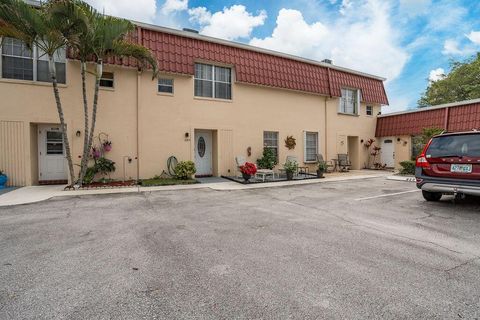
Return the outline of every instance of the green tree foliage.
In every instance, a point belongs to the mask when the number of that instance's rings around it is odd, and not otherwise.
[[[430,83],[426,90],[418,102],[419,107],[443,104],[460,101],[480,98],[480,51],[476,56],[462,62],[451,62],[451,72],[443,79]]]
[[[277,158],[274,151],[270,148],[264,147],[262,158],[258,159],[257,160],[257,164],[260,169],[273,169],[274,167],[277,163]]]

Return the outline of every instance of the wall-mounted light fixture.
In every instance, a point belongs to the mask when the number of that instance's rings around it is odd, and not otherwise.
[[[189,137],[189,132],[185,132],[185,134],[184,134],[186,139],[190,138]]]
[[[400,142],[402,140],[399,138],[397,138],[397,142]]]
[[[76,136],[79,137],[81,136],[81,131],[79,130],[76,131]]]
[[[364,140],[362,138],[360,142],[362,145],[364,142]]]

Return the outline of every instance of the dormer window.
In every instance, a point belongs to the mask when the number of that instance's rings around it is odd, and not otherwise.
[[[360,90],[356,89],[351,89],[343,88],[345,89],[341,89],[341,94],[339,110],[340,113],[355,115],[358,115],[359,106],[360,98]]]
[[[231,68],[217,66],[197,63],[195,66],[195,75],[194,79],[195,83],[194,94],[197,97],[204,97],[231,100]]]

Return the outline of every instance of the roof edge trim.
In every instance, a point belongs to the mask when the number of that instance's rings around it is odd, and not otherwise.
[[[428,111],[433,110],[445,108],[454,107],[472,104],[480,103],[480,98],[478,99],[466,100],[462,101],[432,106],[414,109],[403,111],[396,112],[385,114],[379,115],[378,118],[383,118],[391,116],[406,114],[413,113]]]

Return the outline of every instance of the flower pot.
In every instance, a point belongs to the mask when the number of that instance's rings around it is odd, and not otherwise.
[[[247,183],[251,177],[251,175],[244,173],[242,173],[242,176]]]
[[[4,189],[5,187],[5,185],[8,179],[7,175],[0,175],[0,189]]]
[[[286,174],[287,180],[293,180],[293,174],[295,173],[288,171],[286,171]]]
[[[322,170],[317,170],[317,178],[324,178],[324,171]]]

